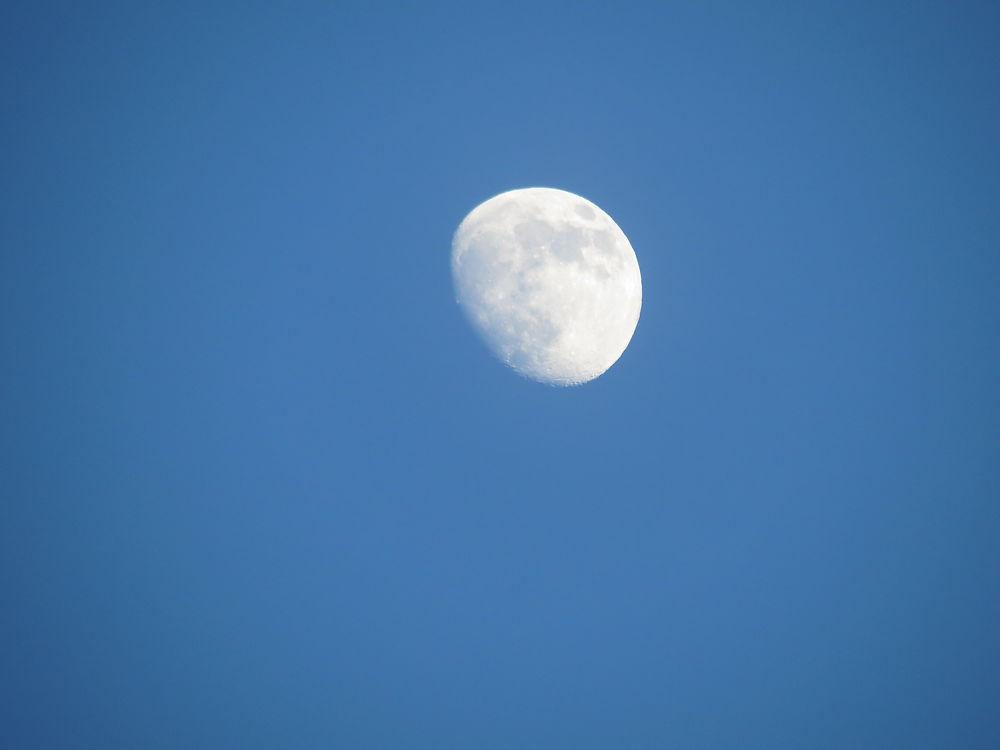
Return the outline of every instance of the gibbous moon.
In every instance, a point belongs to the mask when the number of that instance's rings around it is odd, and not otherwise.
[[[498,359],[523,375],[548,384],[564,386],[581,384],[600,376],[617,361],[630,342],[640,314],[642,293],[640,272],[636,256],[625,234],[603,210],[584,198],[559,189],[528,188],[501,193],[476,207],[461,223],[453,238],[451,264],[458,302],[475,328]]]

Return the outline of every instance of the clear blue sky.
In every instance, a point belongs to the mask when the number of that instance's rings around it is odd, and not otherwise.
[[[995,748],[1000,746],[1000,99],[1000,15],[994,3],[184,3],[23,3],[6,4],[0,29],[0,409],[0,746],[14,748],[652,749],[679,748]],[[644,273],[644,308],[632,345],[606,376],[578,389],[553,389],[521,379],[492,360],[455,306],[448,261],[451,234],[467,211],[496,192],[532,185],[580,193],[609,212],[630,238]]]

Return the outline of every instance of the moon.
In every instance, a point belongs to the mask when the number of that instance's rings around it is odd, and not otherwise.
[[[482,203],[465,216],[452,241],[451,268],[458,302],[475,329],[499,360],[528,378],[556,386],[579,385],[599,377],[618,360],[630,342],[638,322],[642,299],[641,275],[636,255],[626,236],[610,216],[589,200],[563,190],[536,187],[507,191]]]

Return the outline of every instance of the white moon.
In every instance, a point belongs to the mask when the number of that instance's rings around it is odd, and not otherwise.
[[[452,244],[451,266],[459,305],[496,356],[519,373],[545,383],[564,386],[580,384],[598,377],[617,361],[630,342],[640,314],[642,293],[640,272],[636,256],[625,234],[603,210],[584,198],[559,189],[528,188],[506,192],[485,201],[468,214],[457,229]]]

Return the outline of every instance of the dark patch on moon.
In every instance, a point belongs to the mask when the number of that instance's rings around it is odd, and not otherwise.
[[[551,245],[551,251],[557,258],[565,262],[574,262],[581,263],[583,259],[583,246],[586,245],[583,233],[580,229],[572,227],[563,229],[555,235]]]
[[[604,254],[610,256],[616,255],[616,239],[612,231],[608,230],[594,232],[592,237],[593,245]]]
[[[524,249],[538,253],[548,250],[558,259],[564,262],[583,262],[583,248],[586,243],[584,233],[577,227],[568,227],[557,229],[547,222],[537,219],[530,219],[516,225],[514,229],[515,237]]]
[[[514,234],[520,245],[527,250],[539,250],[550,244],[555,234],[551,225],[538,219],[529,219],[517,224],[514,228]]]

